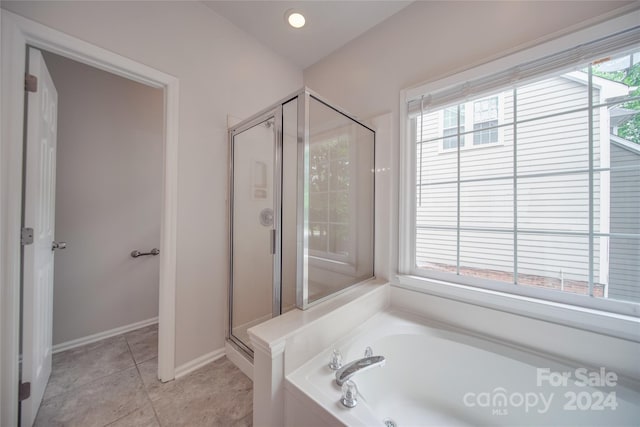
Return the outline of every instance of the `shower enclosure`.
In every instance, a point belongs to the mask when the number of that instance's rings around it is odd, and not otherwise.
[[[304,309],[373,276],[374,224],[374,159],[375,131],[323,100],[308,89],[304,89],[229,129],[230,153],[230,251],[229,318],[228,338],[247,355],[252,356],[253,352],[247,332],[249,328],[296,307]]]

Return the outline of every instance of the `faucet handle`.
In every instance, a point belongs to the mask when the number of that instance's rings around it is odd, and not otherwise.
[[[338,349],[334,349],[330,358],[329,364],[328,365],[330,369],[338,371],[342,366],[342,356],[339,350]]]
[[[358,394],[358,390],[356,385],[353,381],[349,380],[342,385],[342,395],[341,402],[344,406],[348,408],[352,408],[356,406],[358,402],[357,400]]]
[[[372,357],[373,355],[373,351],[371,347],[369,346],[367,346],[365,350],[364,357]]]

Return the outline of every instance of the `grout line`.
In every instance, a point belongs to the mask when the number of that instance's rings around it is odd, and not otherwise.
[[[162,427],[162,424],[158,415],[156,409],[152,400],[149,394],[148,388],[145,384],[141,374],[139,366],[136,363],[136,369],[145,394],[149,403],[154,414],[154,416],[159,426]],[[153,359],[148,359],[151,360]]]
[[[139,364],[135,359],[134,355],[128,340],[125,335],[125,340],[129,349],[132,358],[141,384],[144,392],[154,414],[156,421],[160,427],[162,427],[162,424],[158,415],[155,407],[153,402],[151,398],[147,387],[143,380],[142,375],[140,371]],[[140,362],[141,364],[147,361],[154,360],[151,358]],[[156,356],[157,359],[157,353]]]
[[[103,427],[107,427],[114,424],[115,423],[132,414],[142,408],[135,408],[130,412],[117,419],[110,422],[104,425]]]

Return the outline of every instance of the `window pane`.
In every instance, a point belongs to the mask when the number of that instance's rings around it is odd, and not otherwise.
[[[503,177],[512,177],[514,172],[513,145],[513,126],[506,126],[494,131],[501,133],[500,137],[502,144],[496,146],[465,150],[461,151],[461,170],[460,172],[462,180],[482,178]],[[473,137],[475,139],[475,133]]]
[[[458,147],[458,135],[457,128],[453,128],[451,129],[444,129],[443,131],[442,150],[454,149]],[[465,136],[461,134],[460,139],[460,145],[463,146],[465,145]],[[461,127],[460,133],[464,132],[464,127]]]
[[[513,283],[513,234],[509,233],[469,231],[461,231],[460,242],[460,275],[480,278],[490,280]]]
[[[490,144],[499,142],[498,133],[499,129],[495,127],[498,125],[498,120],[494,120],[492,121],[478,123],[474,124],[474,128],[473,141],[474,145]],[[488,130],[481,130],[486,129]]]
[[[311,192],[327,191],[328,187],[329,173],[329,166],[328,161],[320,160],[320,155],[314,159],[314,157],[310,157],[310,183],[309,188]]]
[[[333,160],[333,156],[330,165],[330,191],[343,190],[348,190],[350,182],[351,174],[349,163],[348,159]]]
[[[417,228],[416,233],[416,267],[440,271],[456,272],[457,246],[457,232],[454,230],[437,230]]]
[[[474,102],[474,124],[485,122],[498,121],[498,96],[479,100]]]
[[[440,131],[442,129],[442,125],[440,111],[430,113],[426,113],[423,117],[419,116],[416,119],[416,142],[430,140],[438,138],[441,136]]]
[[[589,181],[588,174],[571,174],[530,178],[522,178],[518,180],[518,229],[533,230],[556,231],[589,232]]]
[[[616,299],[633,302],[640,302],[640,235],[635,238],[624,238],[618,237],[606,238],[604,237],[600,238],[601,246],[605,248],[608,246],[609,263],[607,273],[605,263],[600,261],[601,269],[601,273],[598,278],[600,282],[607,284],[607,290],[606,297]]]
[[[329,252],[336,254],[347,255],[349,254],[349,224],[330,224],[329,227],[330,232],[329,235]]]
[[[417,173],[416,180],[417,183],[429,184],[457,180],[457,151],[440,152],[440,146],[443,140],[435,140],[416,145],[416,159],[417,163],[416,168]]]
[[[348,223],[350,218],[349,217],[349,193],[346,191],[338,191],[329,193],[329,221],[333,223]]]
[[[460,196],[461,210],[460,214],[461,218],[460,224],[462,228],[471,227],[513,229],[513,182],[510,178],[505,180],[497,180],[463,183],[461,183],[461,191]]]
[[[310,201],[309,206],[309,220],[313,222],[326,222],[328,219],[328,193],[324,192],[320,193],[310,193],[309,198]]]
[[[541,119],[519,124],[517,129],[518,175],[536,173],[589,169],[589,142],[588,111],[582,111]]]
[[[589,246],[587,236],[568,236],[524,234],[520,233],[518,237],[518,256],[517,260],[518,272],[518,284],[580,294],[588,296]],[[602,285],[597,291],[594,287],[594,293],[603,293]]]
[[[443,110],[443,134],[442,149],[445,150],[454,149],[458,147],[458,142],[460,142],[460,146],[464,148],[465,142],[465,137],[463,136],[458,137],[458,133],[465,133],[465,106],[463,103],[462,105],[449,107]],[[460,114],[460,125],[458,128],[458,114]]]
[[[628,150],[623,146],[611,145],[611,171],[608,175],[606,172],[601,173],[602,177],[602,196],[603,202],[609,200],[609,229],[610,233],[640,234],[640,150],[637,154]],[[605,182],[608,176],[610,183],[608,187]],[[608,189],[609,197],[605,196]],[[603,233],[608,230],[599,230]],[[606,206],[602,209],[606,212]]]
[[[457,184],[446,184],[426,185],[418,188],[417,196],[419,199],[416,214],[416,222],[417,226],[435,226],[439,227],[444,226],[451,227],[455,227],[457,223]]]
[[[327,252],[328,232],[328,228],[326,223],[309,223],[309,249],[318,251]]]
[[[517,104],[518,120],[521,121],[554,114],[566,112],[570,110],[583,109],[588,108],[588,74],[582,71],[567,73],[542,80],[517,88]]]

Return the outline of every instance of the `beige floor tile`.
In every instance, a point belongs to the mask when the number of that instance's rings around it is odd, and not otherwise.
[[[158,325],[154,324],[128,333],[124,335],[129,345],[135,361],[138,364],[153,358],[156,358],[158,354]]]
[[[124,336],[118,336],[59,353],[53,355],[52,365],[52,373],[44,395],[44,401],[60,394],[86,384],[97,379],[136,366]]]
[[[161,424],[169,426],[192,426],[251,425],[252,397],[252,381],[246,376],[226,358],[221,358],[180,379],[167,383],[161,383],[155,379],[155,367],[153,363],[148,362],[139,366],[142,377]]]
[[[149,402],[145,406],[108,425],[108,427],[158,427],[160,426],[156,418],[154,410]]]
[[[132,368],[107,376],[74,389],[43,402],[37,415],[35,426],[55,427],[59,426],[72,427],[102,427],[123,417],[148,404],[141,379],[136,368]]]
[[[141,376],[144,385],[150,397],[151,398],[156,395],[160,387],[173,387],[175,381],[171,381],[163,384],[157,377],[158,366],[157,363],[157,358],[143,362],[137,366]]]

